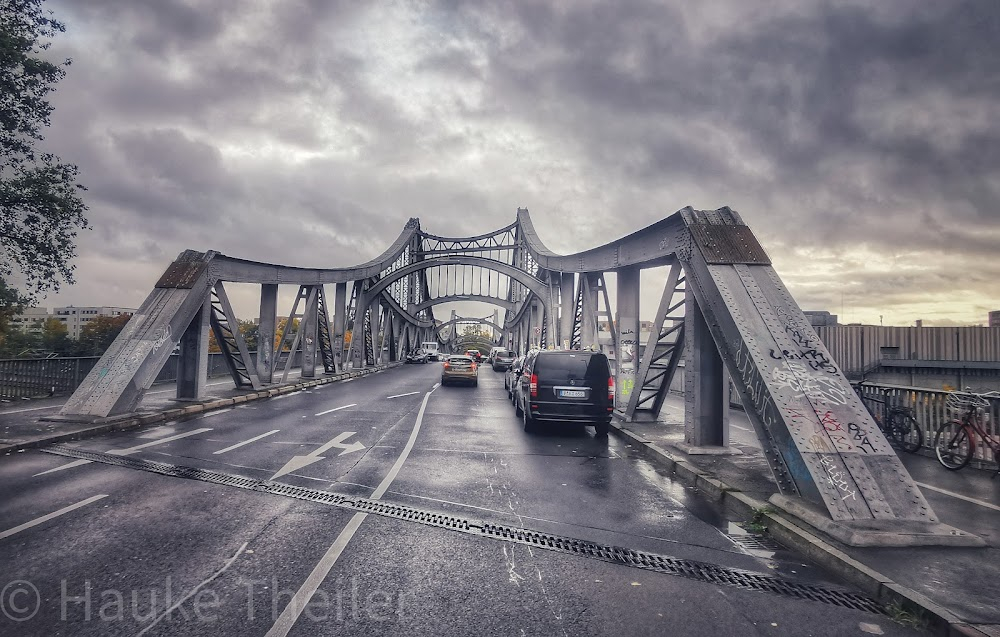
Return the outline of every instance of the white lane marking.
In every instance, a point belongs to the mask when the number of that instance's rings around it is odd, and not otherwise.
[[[353,382],[351,381],[356,380],[354,378],[351,378],[347,379],[340,381],[342,383]]]
[[[748,428],[731,423],[730,422],[730,426],[748,432],[753,431],[749,428]]]
[[[173,426],[161,426],[147,432],[138,436],[141,439],[154,439],[176,433],[176,428]]]
[[[966,496],[924,483],[914,481],[919,486],[928,489],[975,504],[995,510],[1000,511],[1000,506],[989,503]]]
[[[166,390],[148,391],[147,390],[146,395],[172,392],[176,392],[176,389],[164,389]],[[231,380],[230,381],[226,381],[214,383],[207,383],[206,386],[216,386],[220,385],[233,384]]]
[[[199,591],[200,589],[214,580],[226,571],[244,551],[249,544],[245,542],[238,550],[224,565],[221,569],[217,571],[210,577],[199,584],[177,602],[162,613],[141,631],[136,636],[140,637],[152,628],[165,617],[178,608],[187,600]]]
[[[337,411],[351,407],[357,406],[357,404],[350,404],[320,412],[313,415],[320,416]]]
[[[350,431],[340,432],[336,437],[315,450],[306,455],[300,456],[295,456],[291,459],[276,473],[270,479],[272,480],[305,467],[324,458],[321,454],[332,448],[340,448],[344,450],[338,455],[342,455],[364,449],[366,446],[359,442],[354,442],[347,446],[342,442],[357,432]]]
[[[110,455],[117,455],[122,456],[131,455],[145,448],[162,444],[186,437],[210,431],[213,429],[209,428],[200,428],[191,431],[154,441],[119,450],[113,450],[106,452]]]
[[[72,505],[63,508],[30,521],[8,530],[0,532],[0,540],[4,539],[17,533],[40,524],[106,497],[108,494],[99,494],[91,497]]]
[[[57,409],[62,407],[64,405],[55,405],[43,407],[28,408],[15,410],[4,411],[0,411],[0,416],[7,414],[21,413],[26,412],[42,410],[49,409]]]
[[[219,455],[243,446],[251,443],[278,432],[279,430],[273,430],[266,433],[236,444],[218,451],[213,452],[213,455]]]
[[[351,519],[287,605],[265,637],[285,637],[289,632],[309,602],[312,596],[322,583],[368,514],[364,513],[356,513]],[[425,396],[420,407],[413,430],[407,444],[390,471],[372,495],[370,499],[379,499],[388,488],[400,470],[415,442],[432,389]]]
[[[390,399],[402,397],[414,395],[418,394],[420,392],[413,391],[415,392],[411,392],[397,395],[388,396],[387,399]]]
[[[421,426],[427,404],[433,390],[426,394],[422,402],[417,415],[415,424],[407,443],[402,452],[387,475],[373,493],[370,499],[380,499],[398,474],[411,451],[414,445]]]
[[[149,447],[162,444],[186,437],[213,430],[210,428],[201,428],[198,429],[142,444],[126,449],[118,449],[105,452],[110,455],[123,456],[130,455],[136,452]],[[78,460],[68,464],[35,474],[34,477],[67,469],[91,463],[93,461],[85,460]]]
[[[315,592],[322,583],[368,514],[364,513],[356,513],[351,519],[293,597],[286,606],[271,629],[266,633],[265,637],[285,637],[289,632]]]
[[[234,408],[230,408],[222,409],[213,411],[205,414],[199,417],[198,419],[203,419],[216,416],[233,410]]]

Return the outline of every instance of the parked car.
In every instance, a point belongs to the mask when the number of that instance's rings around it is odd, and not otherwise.
[[[445,360],[442,370],[441,383],[442,386],[457,382],[463,382],[472,384],[474,386],[478,385],[478,364],[471,356],[465,355],[449,355]]]
[[[593,423],[599,437],[608,435],[614,407],[615,385],[607,357],[603,353],[579,350],[535,351],[527,357],[514,385],[515,412],[523,419],[525,432],[535,431],[541,423]]]
[[[497,349],[495,348],[491,353],[490,362],[491,366],[494,371],[499,371],[508,369],[516,358],[516,353],[512,351],[503,348]]]
[[[414,349],[406,358],[404,363],[417,363],[426,364],[429,359],[428,354],[424,350],[420,349]]]

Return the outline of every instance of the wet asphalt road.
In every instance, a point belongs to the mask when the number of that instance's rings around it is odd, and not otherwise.
[[[920,634],[881,615],[805,600],[702,582],[290,498],[29,451],[0,459],[0,635],[470,635],[809,635]],[[847,588],[791,552],[747,551],[724,534],[739,530],[714,505],[659,472],[621,440],[595,438],[593,428],[570,428],[537,435],[525,434],[506,397],[501,374],[483,368],[478,387],[438,387],[440,366],[432,364],[401,367],[349,382],[340,382],[153,429],[120,433],[74,443],[76,447],[342,493],[590,541],[754,571],[824,586]]]

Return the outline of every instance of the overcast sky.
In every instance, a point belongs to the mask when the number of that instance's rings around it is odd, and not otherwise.
[[[166,266],[186,247],[293,265],[341,268],[382,253],[411,216],[431,233],[454,236],[484,233],[511,223],[519,206],[527,207],[543,240],[556,252],[577,252],[632,232],[689,205],[702,210],[729,205],[752,227],[802,309],[826,309],[849,321],[892,324],[979,324],[1000,301],[1000,1],[756,2],[364,2],[313,0],[50,0],[45,4],[67,25],[50,54],[74,59],[56,93],[46,147],[80,167],[93,230],[80,234],[77,283],[44,303],[138,307]],[[651,313],[659,298],[649,298],[642,311]]]

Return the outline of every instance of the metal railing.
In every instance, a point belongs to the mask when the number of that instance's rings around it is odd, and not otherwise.
[[[940,425],[953,419],[953,415],[946,406],[947,398],[951,392],[924,388],[875,384],[866,382],[856,386],[865,402],[874,412],[884,419],[884,411],[893,407],[901,407],[911,409],[917,422],[922,429],[924,443],[923,452],[933,454],[934,436]],[[1000,399],[989,399],[989,406],[985,410],[984,431],[994,439],[1000,436]],[[985,445],[979,444],[973,459],[984,462],[992,460],[990,451]]]
[[[0,399],[30,398],[71,394],[80,384],[97,363],[101,357],[68,357],[66,358],[34,359],[0,359]],[[227,376],[229,372],[223,353],[209,353],[208,375],[210,378]],[[155,378],[156,383],[174,381],[176,377],[178,354],[173,354]],[[301,353],[297,351],[292,363],[292,368],[298,367]],[[251,352],[251,357],[256,363],[256,352]],[[282,352],[282,360],[288,356],[288,352]]]

